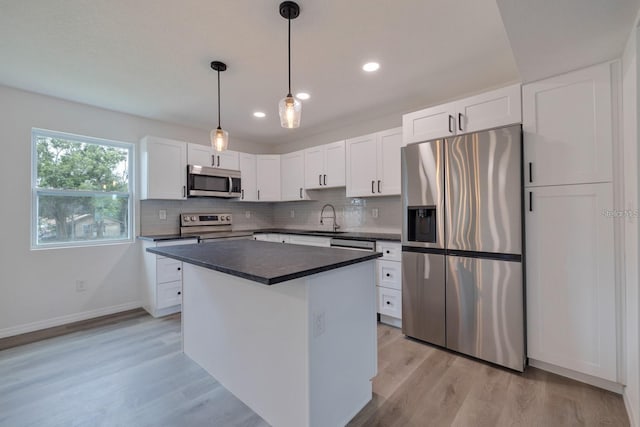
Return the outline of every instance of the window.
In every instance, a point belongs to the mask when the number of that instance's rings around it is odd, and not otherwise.
[[[32,219],[32,248],[41,248],[101,244],[128,241],[132,241],[132,206],[133,200],[131,176],[133,160],[133,144],[110,141],[37,129],[32,129],[32,196],[33,200]]]

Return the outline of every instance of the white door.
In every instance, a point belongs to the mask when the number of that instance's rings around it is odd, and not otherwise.
[[[466,133],[489,129],[521,122],[522,117],[521,98],[521,88],[520,84],[514,85],[466,98],[457,102],[456,109],[457,113],[456,117],[457,133]]]
[[[141,199],[168,199],[177,200],[186,198],[186,180],[187,150],[185,142],[175,141],[153,137],[144,137],[142,147],[142,160]]]
[[[304,200],[306,192],[304,188],[305,174],[304,175],[305,161],[304,151],[299,151],[297,152],[289,153],[281,156],[281,172],[282,194],[282,200]]]
[[[607,63],[529,84],[523,86],[523,125],[524,139],[525,185],[530,186],[607,182],[612,181],[612,115],[611,64]]]
[[[426,141],[449,136],[456,134],[456,122],[457,118],[456,103],[452,102],[445,104],[439,105],[403,115],[403,146],[413,143]]]
[[[280,155],[257,155],[257,200],[262,201],[277,201],[281,200],[280,165]]]
[[[257,172],[256,155],[245,153],[239,153],[239,168],[241,172],[241,194],[240,201],[257,201],[257,181],[256,174]]]
[[[305,150],[305,188],[312,189],[323,188],[322,179],[322,175],[325,174],[325,168],[324,164],[325,160],[325,145],[314,147]]]
[[[378,160],[377,158],[378,179],[376,183],[376,193],[379,195],[397,195],[401,194],[401,155],[402,133],[402,128],[396,128],[378,133]]]
[[[345,153],[345,141],[339,141],[325,145],[325,172],[323,178],[323,183],[325,187],[341,187],[345,186],[345,168],[346,164]]]
[[[213,149],[209,146],[202,145],[193,143],[187,143],[187,161],[189,165],[213,166],[214,162]]]
[[[239,152],[228,150],[221,152],[213,152],[215,159],[215,167],[218,167],[222,169],[239,170]]]
[[[612,381],[616,381],[616,367],[617,349],[613,227],[615,218],[607,217],[606,210],[613,208],[612,183],[541,187],[525,189],[526,253],[526,270],[528,357],[540,361]]]
[[[356,138],[350,139],[346,141],[346,197],[360,197],[375,196],[377,189],[377,135],[376,133]]]

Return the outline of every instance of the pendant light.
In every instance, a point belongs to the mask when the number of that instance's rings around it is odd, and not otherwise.
[[[300,124],[301,114],[301,102],[292,96],[291,89],[291,20],[299,17],[300,9],[298,4],[292,1],[285,1],[280,4],[279,9],[280,15],[288,21],[288,93],[286,97],[279,102],[279,114],[282,128],[298,128]]]
[[[222,152],[228,148],[228,132],[222,129],[220,125],[220,72],[226,71],[227,67],[225,63],[218,61],[212,61],[211,64],[211,68],[217,72],[218,86],[218,127],[210,132],[210,137],[211,143],[214,150],[218,152]]]

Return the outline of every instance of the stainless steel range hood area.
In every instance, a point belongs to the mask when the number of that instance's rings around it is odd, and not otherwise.
[[[403,251],[403,334],[519,371],[525,368],[523,263],[522,250],[522,148],[521,127],[519,125],[410,145],[402,149]]]

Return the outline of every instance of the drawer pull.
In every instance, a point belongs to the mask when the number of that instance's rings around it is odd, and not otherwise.
[[[389,305],[392,303],[390,301],[386,301],[386,304]]]
[[[390,277],[391,276],[390,273],[386,273],[386,277]]]
[[[390,254],[390,250],[386,250],[386,253],[389,254]]]
[[[177,270],[180,271],[181,271],[181,267],[178,267]]]
[[[181,291],[178,291],[177,294],[180,295],[181,295]]]

